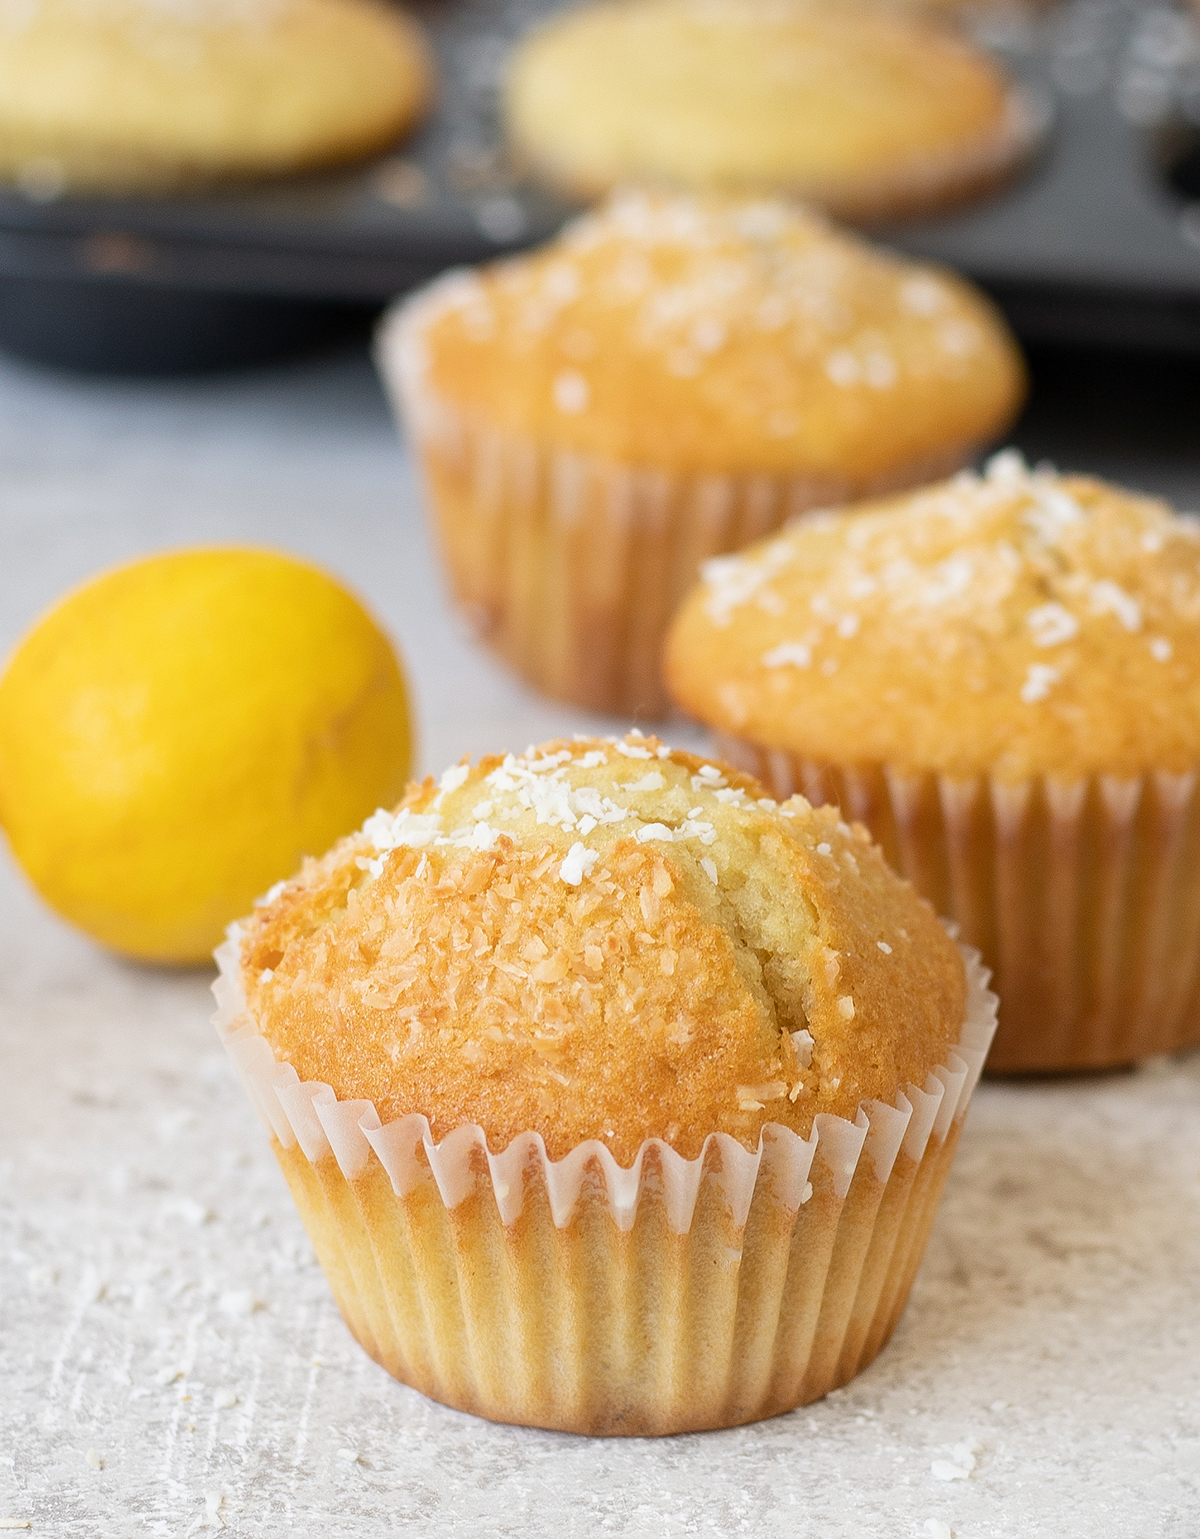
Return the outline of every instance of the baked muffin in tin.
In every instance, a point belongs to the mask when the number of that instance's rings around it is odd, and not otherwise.
[[[150,0],[32,0],[0,8],[0,176],[42,199],[61,192],[150,193],[299,172],[361,158],[385,148],[412,127],[429,101],[433,85],[432,56],[416,23],[380,0],[194,0],[175,6]]]
[[[1013,172],[1035,145],[1038,124],[1028,101],[999,64],[960,36],[897,8],[806,0],[603,0],[550,19],[518,46],[507,75],[503,106],[513,153],[540,177],[573,196],[594,197],[628,181],[725,192],[785,193],[811,201],[846,221],[870,223],[941,209],[988,190]]]

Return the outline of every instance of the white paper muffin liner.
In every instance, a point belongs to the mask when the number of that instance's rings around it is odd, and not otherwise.
[[[969,462],[981,444],[965,441],[876,477],[797,477],[765,473],[681,474],[570,451],[506,432],[460,411],[430,388],[423,329],[457,293],[464,274],[451,272],[389,311],[378,334],[377,361],[397,414],[406,426],[421,463],[430,517],[454,599],[480,639],[537,688],[551,696],[603,712],[649,719],[664,715],[669,704],[661,678],[661,654],[669,621],[708,558],[745,547],[808,512],[941,479]]]
[[[628,1170],[598,1140],[585,1141],[560,1160],[549,1159],[541,1135],[528,1131],[494,1154],[479,1126],[462,1126],[435,1143],[426,1117],[412,1114],[384,1125],[370,1100],[339,1100],[327,1084],[300,1081],[292,1066],[280,1062],[250,1016],[238,981],[237,928],[218,952],[215,1026],[268,1133],[347,1324],[368,1352],[393,1375],[445,1403],[499,1420],[588,1433],[657,1434],[731,1425],[790,1409],[827,1393],[865,1366],[889,1338],[909,1294],[969,1102],[995,1029],[996,1002],[977,954],[964,947],[969,1003],[959,1044],[919,1087],[909,1084],[893,1103],[863,1102],[854,1122],[821,1113],[808,1139],[769,1123],[753,1152],[723,1133],[710,1134],[697,1158],[686,1160],[660,1139],[646,1140]]]
[[[1197,773],[1153,773],[1131,778],[1102,775],[1071,781],[1031,778],[1014,782],[902,772],[890,766],[833,766],[729,736],[718,736],[719,752],[731,762],[753,773],[781,799],[799,791],[816,805],[834,801],[848,817],[865,823],[891,863],[983,953],[1002,1001],[999,1030],[987,1064],[992,1072],[1034,1072],[1105,1068],[1200,1044],[1200,804]]]

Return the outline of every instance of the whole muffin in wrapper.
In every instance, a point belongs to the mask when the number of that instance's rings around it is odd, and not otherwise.
[[[433,524],[454,596],[483,640],[538,689],[593,709],[649,718],[666,710],[659,662],[666,626],[706,558],[742,547],[815,506],[923,482],[957,468],[1010,424],[1025,391],[1021,356],[999,313],[965,280],[878,250],[781,201],[628,193],[569,225],[557,239],[531,254],[446,276],[396,307],[380,331],[379,364],[420,460]]]
[[[445,1403],[499,1420],[588,1433],[657,1434],[731,1425],[788,1410],[845,1383],[886,1343],[908,1295],[992,1030],[996,1005],[983,972],[858,830],[797,797],[778,805],[750,778],[634,734],[623,740],[582,740],[457,767],[418,786],[267,899],[222,948],[216,1022],[271,1139],[345,1320],[367,1351],[396,1377]]]
[[[1099,1068],[1181,1049],[1200,1041],[1200,630],[1200,529],[1159,502],[1086,478],[1032,470],[1010,451],[993,459],[983,476],[965,475],[912,495],[840,511],[710,568],[674,623],[666,665],[675,699],[716,730],[725,752],[784,797],[797,789],[866,823],[888,857],[961,931],[995,972],[1002,1017],[988,1067],[1012,1072]]]

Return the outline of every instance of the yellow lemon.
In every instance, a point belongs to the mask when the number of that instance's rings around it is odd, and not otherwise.
[[[207,958],[229,920],[248,910],[256,896],[380,806],[397,801],[409,772],[411,746],[405,680],[391,643],[356,598],[326,574],[292,557],[265,550],[220,547],[155,555],[99,576],[59,601],[22,640],[0,681],[0,817],[16,857],[43,896],[59,913],[120,953],[179,964]]]

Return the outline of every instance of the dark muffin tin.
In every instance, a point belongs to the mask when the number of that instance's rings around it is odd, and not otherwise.
[[[511,174],[496,129],[497,82],[510,41],[553,6],[536,0],[433,0],[417,10],[433,36],[444,76],[437,110],[422,131],[394,155],[338,174],[193,196],[141,199],[56,198],[45,184],[0,194],[0,347],[44,362],[96,371],[161,372],[244,363],[327,335],[451,264],[475,262],[549,236],[572,210]],[[1027,342],[1057,341],[1200,351],[1200,29],[1185,12],[1131,0],[1079,0],[1037,16],[991,11],[972,19],[977,36],[1007,59],[1044,113],[1047,127],[1040,156],[1013,185],[959,213],[875,232],[896,246],[965,271],[993,293]]]

